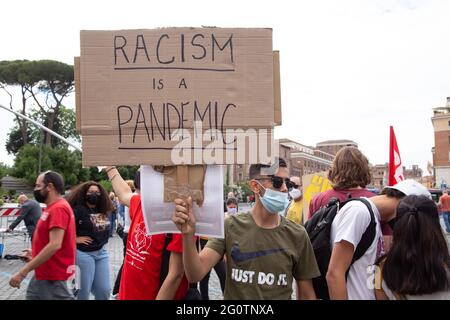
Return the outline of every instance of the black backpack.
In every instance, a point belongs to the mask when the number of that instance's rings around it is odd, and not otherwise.
[[[330,234],[332,223],[336,215],[344,205],[351,201],[361,201],[366,205],[370,213],[371,220],[369,225],[363,234],[361,239],[356,248],[350,266],[364,255],[367,250],[371,245],[375,237],[376,229],[376,223],[373,211],[370,203],[365,198],[352,198],[342,202],[333,197],[326,206],[322,207],[313,214],[312,218],[305,223],[305,227],[310,239],[321,275],[313,280],[313,285],[318,299],[329,300],[329,295],[326,277],[331,256],[332,251]],[[349,271],[347,269],[347,277]]]

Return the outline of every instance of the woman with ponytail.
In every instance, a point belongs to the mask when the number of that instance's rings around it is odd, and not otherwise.
[[[417,300],[440,299],[450,299],[450,260],[449,249],[440,224],[438,210],[434,202],[426,197],[412,195],[404,198],[399,204],[393,228],[393,244],[388,254],[380,259],[378,272],[376,277],[375,292],[378,299],[389,299],[393,300],[404,299]]]

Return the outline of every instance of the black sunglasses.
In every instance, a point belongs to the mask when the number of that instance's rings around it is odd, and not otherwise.
[[[282,187],[283,183],[285,183],[287,188],[289,189],[293,187],[295,184],[292,182],[291,182],[289,178],[283,178],[278,176],[272,175],[268,175],[268,177],[254,179],[257,180],[265,180],[270,179],[274,188],[279,189]]]

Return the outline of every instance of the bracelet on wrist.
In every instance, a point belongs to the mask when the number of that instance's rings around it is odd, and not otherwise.
[[[113,166],[108,169],[104,171],[108,174],[108,172],[114,169],[116,169],[116,167],[114,166]]]
[[[119,173],[116,173],[116,174],[112,176],[109,180],[110,181],[111,181],[117,176],[119,176]]]

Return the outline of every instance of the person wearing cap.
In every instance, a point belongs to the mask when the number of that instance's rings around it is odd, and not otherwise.
[[[332,223],[330,236],[332,249],[331,259],[326,277],[330,296],[331,299],[342,300],[375,300],[374,289],[367,285],[367,280],[374,276],[374,263],[384,254],[384,250],[381,226],[382,222],[394,224],[396,215],[396,209],[401,199],[410,195],[422,195],[431,199],[431,195],[427,189],[416,181],[408,179],[389,187],[385,187],[380,195],[365,199],[370,203],[375,217],[375,236],[372,243],[360,259],[352,263],[354,252],[362,236],[371,223],[371,215],[366,205],[359,201],[352,201],[344,205],[339,211]]]
[[[196,229],[196,219],[192,209],[192,198],[174,200],[176,205],[172,220],[183,234],[183,259],[186,275],[191,283],[199,281],[225,256],[227,267],[224,300],[254,300],[291,299],[293,282],[297,284],[297,299],[316,299],[312,279],[320,275],[310,240],[304,227],[296,224],[278,213],[284,211],[288,197],[288,189],[290,185],[289,172],[285,161],[280,158],[271,166],[263,164],[252,164],[249,170],[250,186],[255,195],[256,201],[249,214],[228,215],[224,223],[224,238],[214,238],[209,240],[204,249],[199,254],[193,237]]]
[[[446,240],[440,224],[438,209],[434,201],[424,196],[411,195],[402,199],[397,208],[396,222],[393,232],[394,240],[392,248],[387,255],[382,257],[377,263],[374,289],[377,299],[382,300],[450,300],[450,256]]]

